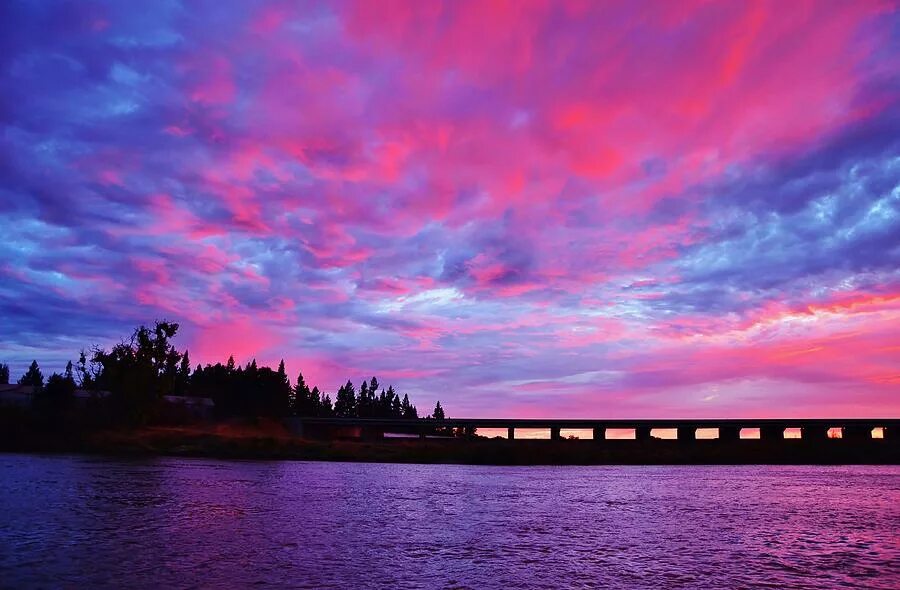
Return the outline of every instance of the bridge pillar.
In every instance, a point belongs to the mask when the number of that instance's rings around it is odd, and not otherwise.
[[[606,429],[601,427],[594,427],[593,430],[593,440],[597,441],[601,440],[605,440],[606,436]]]
[[[507,436],[508,440],[514,440],[515,438],[515,428],[513,427],[508,427],[508,432]]]
[[[760,427],[760,440],[783,440],[785,427],[782,425],[768,425]]]
[[[550,436],[551,440],[561,440],[561,429],[558,427],[552,427],[550,430]]]
[[[872,426],[868,425],[863,426],[846,426],[842,427],[842,438],[844,439],[857,441],[866,440],[871,440],[872,436]]]
[[[884,427],[883,432],[884,439],[891,441],[894,443],[900,443],[900,426],[892,426],[888,427]]]
[[[677,427],[677,440],[683,442],[692,441],[696,440],[696,427]]]
[[[651,428],[647,426],[643,426],[635,428],[635,436],[636,440],[645,441],[651,439]]]
[[[735,441],[740,440],[740,427],[729,426],[727,427],[720,427],[718,430],[718,439],[725,441]]]
[[[819,441],[828,439],[828,432],[829,428],[826,426],[803,426],[801,429],[801,439],[809,441],[810,440]]]

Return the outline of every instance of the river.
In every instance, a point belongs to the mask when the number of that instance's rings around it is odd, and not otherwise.
[[[144,459],[0,454],[0,586],[14,588],[246,588],[639,588],[839,587],[900,588],[900,467],[713,466],[517,467],[242,461],[172,458]]]

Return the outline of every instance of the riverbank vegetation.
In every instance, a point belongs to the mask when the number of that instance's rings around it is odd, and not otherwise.
[[[293,381],[288,378],[283,359],[277,368],[259,365],[255,359],[240,367],[231,356],[223,363],[191,366],[189,352],[177,350],[172,341],[178,333],[179,324],[158,320],[153,327],[139,326],[129,338],[107,350],[96,346],[88,352],[82,350],[76,363],[69,362],[63,374],[53,373],[46,381],[37,361],[33,362],[17,383],[32,394],[32,402],[28,408],[16,408],[13,413],[25,414],[36,424],[57,427],[108,427],[127,428],[189,420],[197,417],[197,412],[177,411],[173,400],[186,401],[188,406],[204,407],[199,401],[210,399],[208,417],[221,421],[275,419],[293,417],[342,417],[420,419],[418,410],[405,393],[402,397],[391,385],[383,387],[376,377],[361,382],[358,388],[349,380],[337,390],[334,397],[315,386],[310,387],[300,372]],[[9,366],[0,363],[0,384],[10,383]],[[445,419],[444,410],[438,401],[433,413],[425,418]],[[3,412],[10,414],[8,405]]]

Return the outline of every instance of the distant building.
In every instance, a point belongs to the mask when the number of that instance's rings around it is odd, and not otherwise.
[[[94,399],[104,399],[111,395],[111,392],[103,390],[96,390],[76,389],[74,392],[74,397],[77,403],[83,404]]]
[[[0,384],[0,405],[10,406],[27,407],[31,405],[34,397],[34,386],[21,385],[15,384]]]
[[[36,388],[34,386],[13,384],[0,384],[0,405],[27,407],[33,403]],[[76,403],[83,404],[93,399],[103,399],[109,396],[110,392],[106,391],[94,390],[77,389],[73,392]]]
[[[214,408],[214,403],[211,398],[168,395],[170,396],[163,396],[163,400],[170,406],[184,411],[194,418],[206,420],[213,418]]]
[[[184,412],[195,418],[208,419],[213,417],[214,403],[212,399],[208,398],[181,396],[164,396],[163,400],[171,407]],[[0,384],[0,406],[30,407],[35,399],[35,386],[13,384]],[[76,389],[74,393],[75,404],[84,405],[93,400],[104,399],[111,395],[109,391],[98,390]]]

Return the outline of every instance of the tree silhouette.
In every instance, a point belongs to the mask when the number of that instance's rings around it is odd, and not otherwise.
[[[372,417],[373,413],[373,407],[372,400],[370,397],[369,385],[367,381],[363,380],[360,386],[359,394],[357,400],[357,410],[356,414],[358,417],[365,418]]]
[[[71,410],[74,399],[74,394],[76,387],[75,382],[71,375],[61,375],[54,372],[49,378],[45,387],[39,389],[35,395],[33,407],[39,419],[48,427],[59,428],[64,426],[68,414]],[[71,361],[67,367],[67,374],[71,366]]]
[[[76,365],[68,361],[63,375],[51,375],[39,404],[43,409],[69,407],[69,403],[52,400],[72,400],[76,387],[109,392],[109,396],[96,396],[93,408],[103,410],[104,420],[112,419],[121,424],[142,424],[164,416],[164,396],[185,395],[213,399],[216,416],[223,418],[309,416],[418,419],[417,409],[405,394],[402,399],[392,386],[384,390],[375,376],[361,383],[358,396],[352,382],[348,381],[338,389],[335,399],[315,387],[311,389],[300,372],[293,387],[287,376],[283,358],[276,369],[260,365],[253,358],[242,368],[230,355],[225,364],[197,365],[192,373],[188,350],[180,353],[172,343],[179,329],[178,323],[157,320],[153,327],[140,326],[125,340],[108,350],[94,346],[89,357],[82,348]],[[43,388],[44,378],[35,360],[18,383]],[[8,366],[0,363],[0,382],[8,382]]]
[[[312,410],[312,415],[317,416],[323,415],[323,400],[319,398],[321,397],[318,387],[314,387],[308,394],[309,398],[309,404]]]
[[[84,389],[89,389],[93,388],[95,382],[96,368],[96,364],[92,361],[89,366],[84,349],[83,348],[80,352],[78,364],[76,368],[77,378],[77,385]]]
[[[357,408],[355,389],[351,381],[348,380],[347,383],[338,390],[334,406],[334,412],[337,417],[355,417]]]
[[[387,392],[387,397],[390,401],[391,405],[390,410],[390,416],[398,418],[403,417],[402,404],[399,397],[395,392],[392,386],[389,386]]]
[[[119,418],[127,422],[143,423],[153,418],[159,402],[164,395],[171,395],[174,391],[177,381],[178,366],[182,356],[170,342],[180,328],[177,323],[158,321],[152,330],[143,325],[135,331],[130,341],[117,344],[108,352],[102,349],[95,349],[93,359],[102,367],[96,378],[96,387],[111,391],[115,410]]]
[[[443,409],[439,401],[437,401],[436,405],[432,413],[432,417],[436,420],[445,420],[445,414]]]
[[[410,403],[408,396],[405,394],[401,403],[401,410],[403,418],[412,419],[418,418],[416,407]]]
[[[335,409],[334,409],[330,395],[326,394],[322,400],[321,409],[321,416],[329,417],[335,415]]]
[[[190,388],[191,371],[189,355],[189,352],[186,349],[181,359],[177,373],[176,384],[176,392],[181,395],[188,395]]]
[[[39,389],[44,386],[44,379],[36,360],[33,361],[26,373],[19,379],[18,383],[19,385],[32,386]]]
[[[298,373],[297,379],[294,388],[294,393],[292,407],[293,414],[300,416],[314,416],[316,413],[316,406],[319,404],[314,404],[312,400],[312,393],[306,383],[302,373]]]

